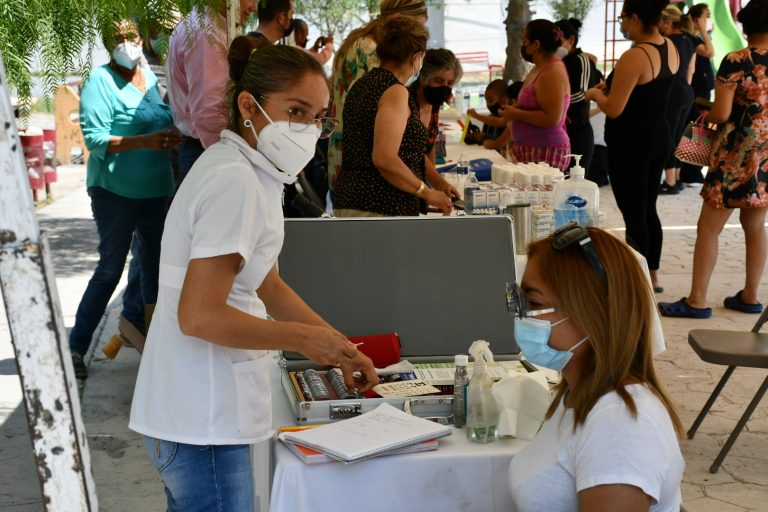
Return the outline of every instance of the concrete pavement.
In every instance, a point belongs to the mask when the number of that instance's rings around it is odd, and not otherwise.
[[[100,349],[114,332],[122,283],[99,330],[97,348],[88,356],[90,376],[82,390],[83,414],[92,454],[95,480],[101,509],[109,511],[163,510],[165,501],[159,479],[147,460],[139,437],[127,429],[127,420],[138,361],[136,352],[124,348],[113,362],[105,359]],[[718,512],[768,511],[768,400],[763,400],[717,474],[709,474],[708,468],[765,375],[765,370],[738,369],[693,440],[680,440],[687,466],[682,489],[687,511]],[[721,236],[720,258],[711,282],[709,299],[715,314],[709,320],[662,319],[668,348],[657,360],[657,367],[681,413],[684,426],[688,428],[725,368],[701,362],[687,344],[687,332],[694,328],[750,330],[757,317],[723,309],[721,300],[742,288],[744,252],[743,236],[735,214]],[[40,226],[49,232],[65,325],[71,328],[77,306],[96,261],[97,238],[91,217],[89,201],[82,184],[83,168],[74,167],[59,170],[68,184],[58,189],[56,202],[39,210]],[[0,314],[0,510],[12,512],[36,511],[42,508],[4,310]],[[661,196],[659,202],[665,238],[660,281],[666,290],[657,299],[673,302],[688,293],[696,222],[701,203],[697,189],[688,189],[676,196]],[[608,213],[608,227],[622,236],[623,224],[608,186],[601,190],[601,209]],[[768,287],[762,282],[763,303],[768,302]]]

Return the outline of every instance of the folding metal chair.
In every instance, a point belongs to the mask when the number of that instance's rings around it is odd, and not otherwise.
[[[688,439],[692,439],[701,423],[737,366],[768,369],[768,334],[758,332],[768,319],[768,309],[766,307],[750,332],[696,329],[689,332],[689,344],[703,361],[715,364],[727,365],[728,367],[687,434]],[[716,473],[727,454],[768,389],[768,377],[767,375],[710,468],[710,473]]]

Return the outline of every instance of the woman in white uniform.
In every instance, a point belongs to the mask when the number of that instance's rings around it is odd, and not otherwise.
[[[518,512],[623,510],[679,512],[681,503],[680,483],[685,465],[677,442],[683,427],[655,371],[652,358],[652,331],[654,308],[650,286],[632,250],[621,241],[597,228],[584,228],[572,222],[546,238],[528,246],[528,261],[522,281],[522,295],[512,302],[516,309],[515,339],[526,358],[535,363],[561,372],[562,378],[538,436],[511,461],[508,484]]]
[[[340,365],[348,386],[366,390],[378,383],[371,360],[358,351],[355,345],[324,321],[281,280],[275,265],[284,238],[281,198],[285,184],[292,183],[314,153],[318,137],[328,137],[338,122],[324,117],[329,98],[329,87],[319,62],[307,53],[289,46],[263,46],[254,38],[242,36],[234,40],[229,50],[230,76],[234,84],[230,127],[222,132],[220,142],[208,148],[192,168],[170,207],[162,241],[158,302],[140,367],[131,410],[130,428],[144,435],[147,453],[163,479],[169,511],[215,510],[240,512],[253,509],[253,481],[249,445],[272,437],[269,349],[297,351],[319,364]],[[361,371],[363,380],[354,385],[352,371]]]

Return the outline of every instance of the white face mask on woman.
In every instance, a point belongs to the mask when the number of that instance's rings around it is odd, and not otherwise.
[[[112,57],[116,64],[128,69],[134,69],[139,63],[143,54],[141,46],[137,44],[129,42],[123,42],[116,47],[112,52]]]
[[[405,87],[409,87],[411,85],[418,79],[421,69],[423,65],[423,57],[422,57],[419,64],[418,69],[415,69],[415,74],[410,77],[405,83],[404,85]]]
[[[269,122],[258,135],[251,120],[245,120],[243,124],[251,130],[258,143],[257,151],[263,155],[281,171],[293,179],[291,183],[296,179],[299,174],[314,156],[316,144],[320,136],[320,129],[315,125],[301,125],[306,127],[301,130],[291,129],[289,121],[273,121],[251,94],[253,101]]]

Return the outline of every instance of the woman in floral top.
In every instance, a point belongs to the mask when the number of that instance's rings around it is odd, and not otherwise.
[[[335,58],[333,68],[331,101],[328,115],[340,121],[339,126],[330,138],[327,158],[329,183],[332,190],[335,186],[341,169],[343,142],[343,107],[348,92],[353,83],[370,70],[379,66],[379,60],[376,54],[376,33],[381,24],[391,17],[401,15],[414,17],[424,25],[427,20],[427,9],[423,0],[381,0],[380,16],[372,20],[366,25],[351,32],[340,48]]]
[[[747,38],[748,47],[728,54],[723,60],[718,70],[715,103],[706,121],[720,124],[714,145],[709,168],[701,194],[704,200],[698,224],[690,295],[674,303],[659,303],[660,312],[666,316],[705,318],[711,316],[711,308],[706,307],[706,293],[718,252],[718,236],[735,207],[740,209],[740,221],[745,234],[746,252],[746,278],[744,288],[724,300],[724,307],[747,313],[761,313],[762,307],[757,298],[757,289],[765,266],[767,241],[764,224],[768,202],[768,81],[768,0],[752,0],[737,14]]]

